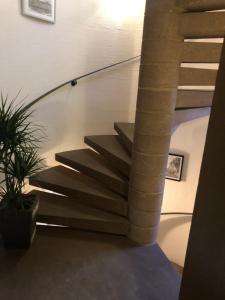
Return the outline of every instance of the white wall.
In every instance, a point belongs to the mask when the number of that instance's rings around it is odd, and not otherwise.
[[[209,117],[204,117],[190,122],[184,123],[176,130],[172,137],[170,148],[171,153],[183,154],[185,156],[184,163],[182,181],[180,182],[166,180],[162,211],[167,212],[192,212],[193,210],[195,199],[203,153]],[[185,257],[191,221],[191,216],[162,216],[161,221],[159,237],[159,244],[170,259],[183,267]]]
[[[0,13],[0,38],[1,42],[0,61],[0,88],[12,98],[22,88],[20,99],[26,96],[27,103],[48,90],[70,79],[108,65],[140,54],[144,9],[144,0],[113,0],[57,0],[56,24],[47,23],[20,15],[20,0],[11,1],[5,0],[1,2]],[[136,99],[139,64],[138,60],[113,69],[95,75],[79,82],[78,86],[74,88],[68,86],[51,95],[35,106],[35,119],[41,124],[45,126],[48,139],[42,150],[43,154],[48,157],[48,163],[52,164],[54,160],[54,153],[58,151],[83,147],[83,136],[89,134],[99,134],[113,132],[113,122],[117,120],[126,121],[133,120]]]

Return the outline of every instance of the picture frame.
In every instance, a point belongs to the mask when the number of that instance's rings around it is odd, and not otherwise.
[[[22,14],[26,16],[28,16],[42,20],[47,22],[54,23],[55,23],[56,13],[56,0],[21,0],[22,2]]]
[[[166,179],[174,180],[175,181],[181,181],[182,176],[183,164],[184,160],[184,156],[182,155],[175,154],[171,153],[169,153],[167,165],[167,168]]]

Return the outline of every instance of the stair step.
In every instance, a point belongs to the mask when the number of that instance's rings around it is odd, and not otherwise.
[[[220,61],[221,54],[222,48],[223,43],[203,42],[184,42],[183,45],[182,58],[182,62],[187,63],[219,63]]]
[[[186,122],[202,117],[207,116],[210,114],[211,108],[195,108],[193,109],[186,109],[176,110],[175,114],[174,125],[176,127],[180,125],[182,123]]]
[[[198,107],[197,104],[193,104],[197,106],[193,108],[183,107],[181,108],[177,107],[175,112],[174,125],[174,131],[180,124],[202,117],[207,116],[210,114],[211,108],[207,106],[205,107]],[[134,124],[130,123],[115,123],[115,129],[121,137],[121,142],[123,141],[125,147],[125,143],[127,148],[131,153],[132,149],[134,132]],[[204,95],[208,98],[208,102],[209,106],[212,101],[213,93],[213,91],[209,92],[210,91],[192,91],[193,90],[187,91],[185,90],[181,92],[184,92],[183,96],[186,97],[187,102],[189,101],[191,94],[191,92],[193,92],[192,95],[196,95],[196,100],[198,96],[200,97],[199,101],[202,101],[201,100]],[[181,106],[184,105],[185,100],[183,103],[179,102]],[[202,95],[198,95],[197,96],[197,92],[202,93]],[[187,94],[184,93],[187,92]]]
[[[131,159],[129,155],[126,150],[122,147],[118,140],[118,136],[114,135],[99,135],[95,136],[86,136],[84,140],[87,145],[88,145],[98,152],[103,156],[116,168],[123,174],[128,177],[130,172]]]
[[[94,151],[90,149],[79,149],[81,150],[76,150],[59,153],[56,154],[56,160],[59,162],[69,166],[89,176],[94,178],[104,184],[113,191],[123,195],[127,196],[128,190],[128,183],[127,179],[118,172],[111,167],[103,157]]]
[[[180,32],[184,38],[196,39],[199,38],[224,38],[225,32],[225,11],[221,11],[219,12],[202,12],[196,13],[198,12],[190,13],[185,13],[182,15],[180,27]],[[211,1],[209,2],[214,2],[215,0]],[[195,2],[200,2],[198,1],[192,1]]]
[[[88,206],[98,208],[110,212],[116,213],[120,215],[127,216],[127,203],[123,197],[119,195],[112,192],[93,179],[80,173],[62,166],[57,166],[43,171],[38,173],[30,178],[29,181],[31,185],[52,191],[64,195],[75,198],[73,199],[78,202]]]
[[[118,216],[92,208],[86,206],[78,203],[72,198],[49,193],[38,191],[32,191],[38,196],[39,200],[39,208],[37,218],[37,222],[71,227],[77,229],[81,229],[85,230],[94,231],[124,235],[128,235],[129,223],[126,218]]]
[[[176,105],[176,109],[185,109],[196,108],[211,107],[213,99],[214,91],[210,90],[179,90],[178,92]]]
[[[128,151],[130,154],[132,151],[133,140],[134,132],[134,123],[127,123],[117,122],[115,123],[114,124],[114,128],[118,134],[119,139],[121,143]]]
[[[179,85],[182,86],[215,86],[216,79],[218,70],[216,69],[207,69],[195,68],[185,67],[181,67],[180,70]]]
[[[196,11],[204,11],[202,12],[213,10],[220,10],[225,9],[225,4],[224,0],[196,0],[181,0],[179,4],[186,10],[189,11],[193,12]]]

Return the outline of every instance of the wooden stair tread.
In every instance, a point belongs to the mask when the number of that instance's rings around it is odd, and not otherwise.
[[[94,151],[90,149],[78,149],[80,150],[75,150],[59,153],[56,154],[56,160],[73,168],[89,176],[95,177],[95,179],[106,184],[110,188],[121,193],[125,195],[127,194],[128,187],[128,183],[127,179],[118,172],[111,167],[103,157]]]
[[[59,161],[61,157],[62,158],[71,162],[70,167],[72,163],[85,165],[89,168],[92,168],[115,179],[119,181],[124,182],[124,177],[120,174],[119,173],[114,171],[108,163],[97,153],[90,149],[78,149],[80,150],[75,150],[59,153],[56,154],[56,160]]]
[[[175,114],[174,125],[175,126],[177,126],[181,124],[182,123],[186,122],[202,117],[207,116],[210,114],[211,108],[205,107],[207,108],[200,108],[186,109],[176,110]]]
[[[44,192],[38,191],[33,191],[37,196],[39,200],[39,208],[38,212],[37,221],[43,223],[58,225],[87,230],[106,232],[118,234],[127,234],[129,227],[129,223],[127,219],[110,213],[105,212],[92,208],[86,206],[78,203],[72,198]]]
[[[192,108],[184,107],[186,108],[182,107],[181,108],[177,107],[175,113],[174,126],[177,126],[184,122],[190,121],[195,119],[209,115],[211,110],[210,106],[203,107],[199,106],[201,107],[190,107]],[[116,123],[116,127],[119,127],[119,130],[121,134],[126,135],[126,126],[122,125],[121,127],[120,124],[127,124],[125,123]],[[133,144],[133,142],[134,130],[133,133],[130,125],[129,137],[131,145]],[[213,92],[210,92],[210,96],[213,97]],[[194,92],[196,91],[190,90],[190,92]],[[203,92],[204,95],[204,91],[198,91],[201,92],[199,93]],[[134,129],[134,123],[133,125],[133,131]],[[184,92],[189,92],[185,90]]]
[[[119,170],[124,174],[124,175],[129,176],[130,167],[131,163],[131,159],[129,155],[126,150],[122,147],[118,140],[118,137],[115,135],[99,135],[95,136],[86,136],[85,139],[85,143],[94,149],[102,155],[109,161]]]
[[[86,204],[104,209],[108,211],[112,211],[119,214],[125,215],[127,208],[127,204],[124,198],[118,194],[114,193],[103,186],[96,181],[80,173],[64,167],[62,166],[57,166],[43,171],[38,173],[30,178],[30,184],[35,186],[54,191],[54,192],[72,197],[77,201],[82,201]]]
[[[182,35],[186,38],[194,39],[195,38],[223,38],[225,33],[225,11],[218,11],[220,12],[214,11],[216,12],[202,12],[184,13],[182,16],[180,27],[180,31]]]
[[[185,10],[193,12],[194,11],[201,11],[218,10],[225,9],[225,1],[223,0],[196,0],[181,0],[180,3]]]
[[[53,215],[57,216],[59,215],[63,217],[83,219],[90,218],[94,220],[105,220],[119,222],[123,222],[127,223],[128,222],[126,218],[122,217],[116,215],[83,205],[81,203],[77,203],[73,198],[69,197],[41,191],[34,191],[38,196],[40,201],[39,206],[39,210],[38,215]]]
[[[182,86],[214,86],[215,84],[218,70],[216,69],[208,69],[196,68],[186,67],[182,67],[180,68],[179,85]]]
[[[223,43],[203,42],[184,42],[183,45],[182,58],[182,62],[187,63],[219,63],[220,61],[221,54],[222,48]]]
[[[176,109],[194,108],[211,107],[214,93],[214,91],[210,90],[178,90],[177,100],[176,105]]]

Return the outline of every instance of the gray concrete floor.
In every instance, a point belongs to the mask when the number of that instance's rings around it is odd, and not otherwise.
[[[139,300],[178,300],[180,277],[157,245],[152,246],[138,247],[133,245],[123,237],[72,230],[67,228],[45,227],[39,226],[33,245],[29,250],[5,250],[0,241],[0,299],[21,300]]]

